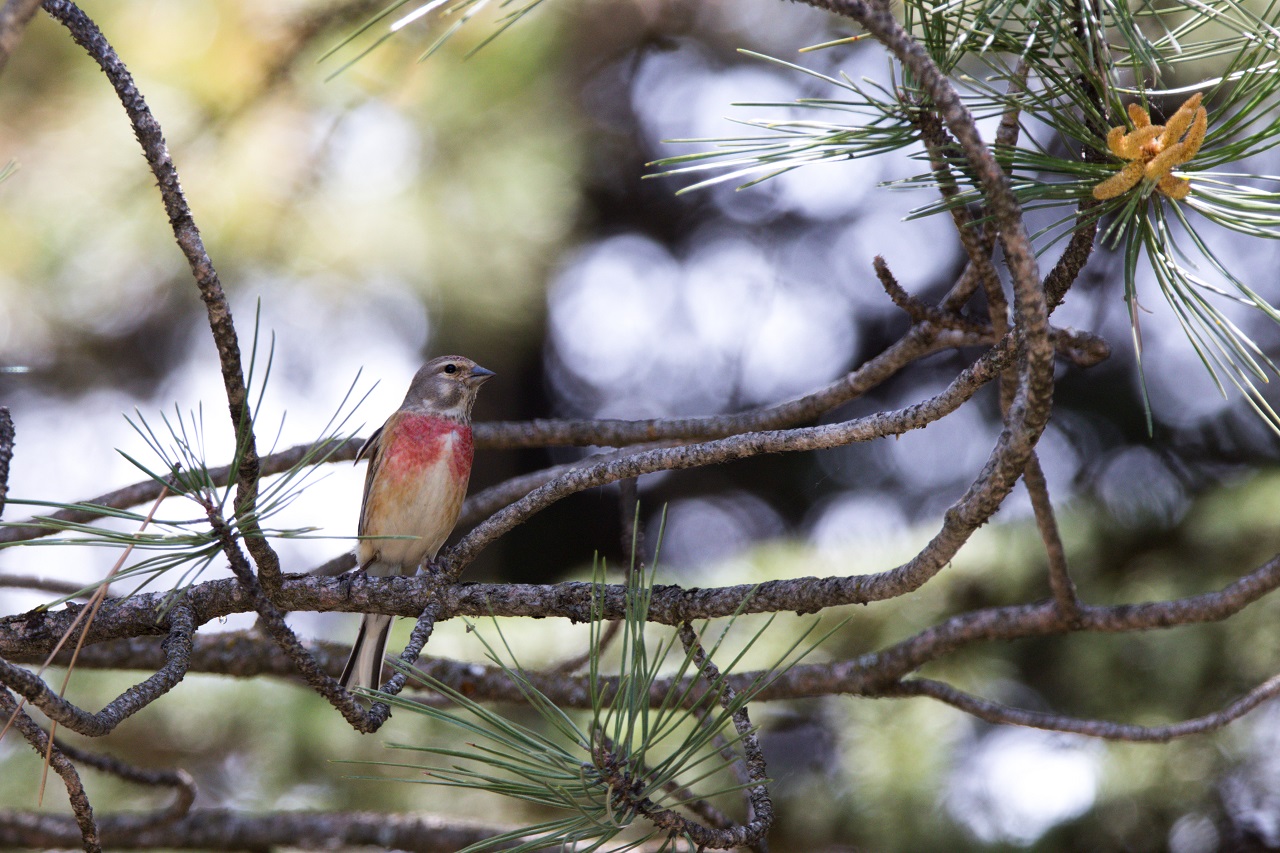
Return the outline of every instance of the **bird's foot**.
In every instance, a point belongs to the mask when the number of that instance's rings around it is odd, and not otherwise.
[[[342,588],[345,597],[350,597],[353,587],[357,581],[363,583],[367,576],[366,566],[358,566],[342,575]]]

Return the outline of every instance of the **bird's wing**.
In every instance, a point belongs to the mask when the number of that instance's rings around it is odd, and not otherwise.
[[[386,423],[371,434],[358,452],[355,461],[368,457],[369,461],[362,498],[362,503],[358,528],[358,535],[364,535],[365,529],[365,515],[371,486],[381,462],[381,439]]]

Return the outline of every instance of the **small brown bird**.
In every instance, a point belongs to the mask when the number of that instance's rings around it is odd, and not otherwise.
[[[413,538],[361,539],[357,547],[358,569],[373,575],[413,574],[423,561],[434,557],[455,526],[466,494],[473,456],[470,416],[480,385],[495,374],[462,356],[444,356],[428,362],[417,373],[400,408],[366,441],[356,459],[369,458],[358,530],[360,537],[404,536]],[[340,682],[348,691],[359,687],[378,688],[392,616],[366,612]]]

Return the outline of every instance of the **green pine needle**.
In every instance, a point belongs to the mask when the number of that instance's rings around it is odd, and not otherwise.
[[[724,706],[720,700],[729,676],[770,627],[772,619],[750,633],[744,645],[710,682],[691,652],[683,651],[675,631],[648,624],[654,574],[633,570],[626,592],[623,624],[617,638],[618,671],[611,679],[604,676],[601,655],[604,632],[604,570],[596,568],[587,674],[590,711],[573,713],[556,707],[523,670],[495,619],[496,643],[475,630],[489,658],[505,673],[540,719],[539,729],[510,719],[418,671],[394,663],[416,681],[449,700],[452,708],[431,707],[404,697],[370,693],[374,699],[462,730],[468,746],[394,743],[393,748],[428,754],[443,762],[425,766],[400,762],[374,762],[383,766],[422,771],[416,782],[494,793],[563,813],[547,822],[510,831],[467,849],[486,850],[505,843],[522,842],[516,849],[534,850],[581,843],[585,849],[627,850],[661,835],[619,800],[596,756],[609,755],[636,785],[635,796],[649,798],[658,808],[676,808],[690,801],[739,793],[745,786],[730,773],[733,758],[724,752],[739,747],[743,736],[733,726],[732,716],[826,637],[810,643],[813,625],[787,647],[769,671]],[[706,652],[710,660],[720,653],[746,604],[726,621]],[[671,686],[656,705],[649,700],[659,676],[669,679]],[[668,849],[695,849],[685,840]],[[692,785],[710,790],[691,793]]]

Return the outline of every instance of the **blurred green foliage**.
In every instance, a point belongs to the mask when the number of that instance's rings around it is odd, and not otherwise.
[[[463,32],[429,62],[415,66],[414,46],[395,39],[330,82],[323,80],[338,59],[316,66],[314,59],[345,32],[337,27],[303,48],[277,80],[271,68],[291,55],[290,28],[316,5],[152,1],[87,7],[127,64],[163,127],[198,224],[232,298],[256,298],[282,279],[302,282],[316,300],[390,279],[420,295],[436,313],[441,337],[458,348],[539,335],[545,273],[575,225],[582,140],[558,58],[564,48],[560,16],[540,13],[508,33],[501,48],[462,58],[480,30]],[[43,15],[32,24],[0,85],[0,152],[20,165],[0,197],[0,232],[6,236],[0,259],[0,359],[56,369],[60,350],[118,337],[142,326],[189,328],[200,308],[122,111],[93,62]],[[484,251],[459,252],[457,246],[484,246]]]
[[[289,55],[292,20],[313,11],[313,4],[129,0],[86,7],[117,46],[164,127],[196,216],[225,284],[239,307],[286,285],[333,303],[387,280],[426,303],[431,313],[434,349],[482,350],[523,365],[540,359],[547,274],[590,223],[583,175],[602,144],[578,104],[583,66],[609,61],[613,42],[584,57],[583,43],[601,31],[573,32],[574,5],[550,2],[471,60],[462,58],[488,31],[465,28],[426,64],[414,65],[420,44],[394,39],[331,82],[313,60],[346,32],[340,27],[305,47],[277,81],[269,70]],[[0,162],[16,159],[21,168],[0,186],[0,364],[33,364],[37,387],[81,390],[129,376],[158,381],[191,349],[211,359],[199,303],[120,108],[93,63],[50,21],[38,18],[0,80]],[[198,777],[204,807],[418,810],[513,823],[531,817],[516,805],[416,786],[369,783],[333,759],[385,759],[382,742],[449,735],[399,714],[377,738],[358,736],[320,698],[292,684],[194,675],[105,739],[84,745],[145,765],[186,768]],[[945,809],[949,780],[961,752],[988,728],[932,701],[834,698],[754,707],[768,742],[788,725],[808,725],[831,736],[828,753],[779,772],[777,850],[849,845],[884,851],[996,849],[967,836]],[[1268,597],[1226,623],[1133,635],[1084,635],[974,647],[926,668],[925,674],[1012,704],[1128,722],[1159,724],[1209,712],[1275,672],[1278,604]],[[1129,526],[1080,498],[1060,520],[1076,580],[1090,603],[1138,602],[1215,590],[1280,550],[1274,515],[1280,476],[1267,472],[1201,496],[1175,525]],[[1038,841],[1041,850],[1165,849],[1171,825],[1186,813],[1215,814],[1218,782],[1258,752],[1257,713],[1223,732],[1166,745],[1107,745],[1096,805]],[[983,528],[956,562],[916,594],[852,611],[852,622],[814,657],[844,658],[892,644],[960,610],[1048,597],[1044,556],[1033,526],[1017,518]],[[691,586],[879,570],[911,556],[933,531],[923,525],[889,540],[853,541],[837,552],[796,542],[764,545],[698,573],[658,578]],[[513,620],[502,629],[530,667],[582,651],[587,631],[563,623]],[[30,808],[41,769],[32,751],[8,737],[0,746],[0,804]],[[155,796],[86,771],[90,797],[102,812],[153,805]],[[139,675],[77,672],[69,695],[82,706],[98,708]],[[483,652],[458,622],[439,626],[428,653],[481,660]],[[320,327],[303,356],[321,362],[329,343]],[[541,380],[517,372],[507,399],[517,399]],[[44,808],[66,813],[60,785],[52,783]],[[643,30],[643,17],[619,11],[617,28]],[[776,637],[790,637],[791,617],[780,617]],[[755,652],[764,661],[779,651],[765,644]]]

